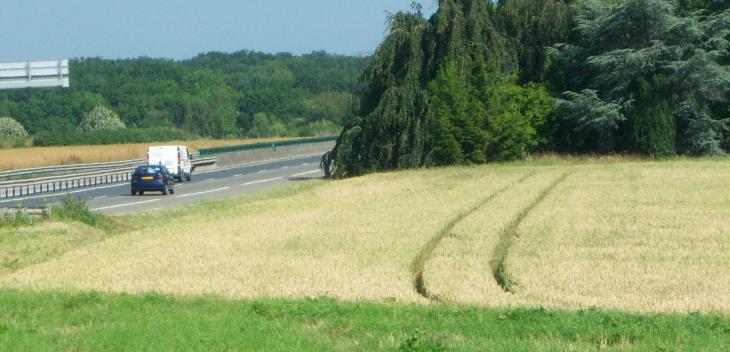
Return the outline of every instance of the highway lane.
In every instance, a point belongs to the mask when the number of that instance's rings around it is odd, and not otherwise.
[[[23,206],[37,206],[58,203],[68,194],[87,202],[90,209],[108,214],[118,214],[144,211],[157,208],[189,204],[209,199],[251,191],[299,180],[323,177],[323,173],[319,168],[320,155],[310,155],[264,162],[252,163],[226,168],[197,172],[193,172],[193,182],[176,183],[174,195],[162,196],[158,192],[148,193],[143,196],[131,196],[129,182],[83,189],[66,192],[52,193],[16,199],[0,201],[0,207],[11,207],[19,204]]]

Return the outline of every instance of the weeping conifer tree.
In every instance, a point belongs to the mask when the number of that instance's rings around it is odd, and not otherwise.
[[[474,125],[473,114],[460,114],[470,121],[455,122],[450,120],[428,117],[454,108],[474,112],[472,94],[500,77],[518,72],[515,51],[501,32],[497,30],[490,16],[489,2],[481,0],[439,0],[439,10],[428,20],[424,19],[419,6],[414,6],[413,11],[408,13],[401,12],[391,16],[388,35],[376,51],[372,62],[363,75],[367,87],[361,98],[361,105],[356,117],[344,130],[331,154],[332,161],[330,173],[336,177],[353,176],[372,171],[423,166],[427,164],[445,164],[447,160],[458,163],[464,158],[460,139],[464,136],[457,125]],[[445,82],[462,81],[457,86],[466,94],[464,107],[447,106],[443,104],[430,108],[431,94],[442,90],[430,84],[448,64]],[[465,149],[466,157],[479,162],[482,145],[474,145]],[[443,139],[456,139],[458,146],[452,143],[452,155],[439,154],[448,143]],[[473,136],[478,143],[480,137]],[[439,99],[448,98],[443,94]]]

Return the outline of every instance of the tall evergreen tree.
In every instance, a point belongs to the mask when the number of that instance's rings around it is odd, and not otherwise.
[[[634,153],[659,156],[665,156],[675,154],[677,137],[675,118],[671,104],[670,96],[667,91],[668,83],[662,76],[658,75],[648,81],[642,78],[637,79],[632,90],[635,92],[633,97],[634,103],[631,110],[628,114],[628,150]]]
[[[446,165],[466,162],[477,163],[486,161],[485,151],[486,137],[481,120],[484,116],[484,110],[479,101],[473,98],[468,84],[459,77],[455,63],[449,63],[444,66],[435,79],[429,86],[429,91],[431,98],[428,115],[429,153],[426,160],[427,164]]]
[[[353,121],[346,126],[331,154],[334,160],[332,174],[336,177],[354,176],[369,171],[421,166],[431,163],[441,164],[444,159],[433,158],[440,153],[431,153],[431,149],[439,143],[445,143],[442,150],[456,150],[454,142],[438,142],[438,137],[430,134],[428,126],[439,136],[454,136],[463,156],[452,158],[453,162],[471,161],[480,162],[483,154],[479,147],[483,132],[475,133],[474,116],[430,122],[429,110],[435,119],[446,116],[440,112],[464,110],[437,98],[437,109],[429,109],[430,103],[429,85],[449,62],[452,66],[447,81],[454,81],[454,73],[470,93],[478,90],[506,74],[515,74],[518,70],[515,53],[506,38],[496,27],[491,18],[489,2],[481,0],[439,0],[439,10],[428,20],[424,19],[418,7],[408,13],[400,12],[391,17],[388,35],[377,50],[363,77],[367,86],[361,97],[361,107]],[[440,92],[440,89],[432,87],[431,92]],[[471,109],[469,114],[480,114]]]
[[[553,75],[555,85],[568,91],[562,95],[572,104],[563,104],[576,121],[566,123],[577,125],[573,130],[578,136],[574,139],[586,139],[585,133],[595,131],[588,126],[603,126],[600,133],[602,141],[594,151],[607,152],[636,148],[643,152],[653,152],[637,147],[640,143],[634,140],[627,145],[607,145],[606,141],[619,139],[620,130],[628,128],[632,117],[623,115],[642,93],[635,90],[642,86],[633,83],[639,78],[649,80],[658,75],[666,76],[669,83],[664,97],[641,102],[636,116],[643,116],[648,111],[658,112],[667,110],[666,103],[676,112],[679,151],[691,154],[723,154],[722,143],[723,134],[730,121],[715,107],[727,105],[730,82],[730,72],[721,62],[730,43],[728,35],[729,11],[710,14],[701,11],[682,17],[669,2],[661,0],[621,0],[614,4],[593,0],[583,0],[574,5],[577,40],[572,43],[555,45],[557,70]],[[586,115],[582,114],[586,95],[577,91],[585,92],[590,91],[596,105],[591,116],[597,123],[585,125]],[[641,132],[645,136],[658,136],[670,132],[671,128],[664,123],[646,124],[637,121],[638,125],[658,130]]]

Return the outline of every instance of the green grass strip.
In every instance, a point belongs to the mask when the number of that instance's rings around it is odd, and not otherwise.
[[[0,292],[0,351],[380,351],[634,351],[725,351],[730,344],[730,318],[718,315],[690,314],[648,315],[592,310],[570,312],[539,309],[484,309],[457,307],[338,302],[330,299],[231,301],[214,298],[176,298],[151,294],[140,296],[88,293],[72,294],[22,292]]]

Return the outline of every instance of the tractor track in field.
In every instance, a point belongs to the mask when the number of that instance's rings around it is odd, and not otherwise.
[[[506,268],[505,263],[507,257],[514,238],[517,237],[517,231],[519,227],[524,220],[534,208],[544,201],[547,196],[572,173],[565,173],[558,178],[542,191],[536,199],[526,207],[521,210],[517,215],[501,233],[499,242],[494,248],[492,254],[490,264],[492,271],[492,275],[503,291],[510,293],[514,293],[514,286],[517,284],[510,278]]]
[[[514,186],[523,182],[537,173],[531,172],[523,177],[493,192],[487,197],[483,199],[470,208],[457,214],[452,220],[428,242],[415,259],[412,270],[414,289],[419,295],[432,301],[440,302],[441,300],[439,296],[431,294],[426,287],[423,276],[424,269],[433,252],[444,238],[448,236],[455,226],[465,218],[481,208],[496,197]]]

